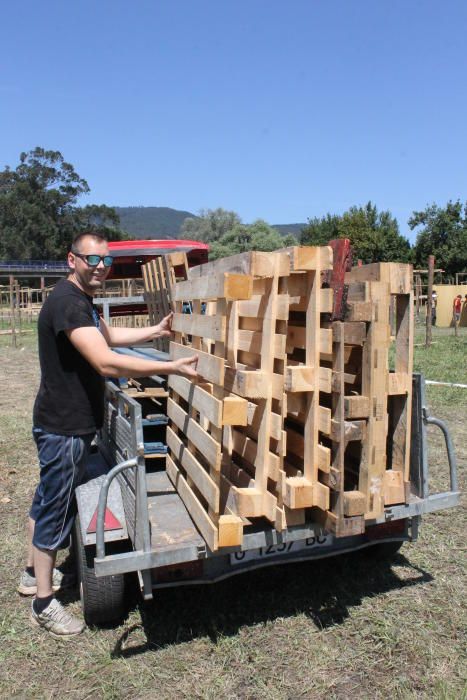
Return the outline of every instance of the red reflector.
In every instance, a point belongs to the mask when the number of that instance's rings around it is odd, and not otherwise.
[[[368,527],[365,531],[365,534],[368,540],[372,540],[392,537],[403,536],[405,533],[406,519],[401,519],[399,520],[391,521],[373,526]]]
[[[104,530],[111,530],[122,529],[122,525],[109,508],[106,508],[104,520]],[[96,532],[97,516],[97,507],[86,530],[88,534],[94,533]]]

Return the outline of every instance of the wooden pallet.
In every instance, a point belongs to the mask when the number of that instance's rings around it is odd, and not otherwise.
[[[393,263],[379,263],[352,269],[348,276],[354,296],[360,295],[356,304],[364,304],[371,300],[374,305],[376,315],[369,325],[369,338],[363,358],[362,392],[369,398],[370,406],[368,443],[362,458],[362,482],[370,492],[367,502],[366,518],[370,518],[381,513],[385,506],[405,502],[409,494],[410,441],[412,394],[414,315],[413,302],[413,274],[411,265]],[[384,348],[394,342],[394,368],[389,372],[387,368],[387,352]],[[382,418],[382,414],[386,416],[385,424]],[[382,363],[385,367],[383,374]]]
[[[232,502],[230,476],[231,459],[227,437],[232,426],[245,425],[247,418],[247,402],[245,398],[233,394],[225,388],[226,363],[225,356],[228,305],[240,299],[250,299],[252,292],[252,278],[246,275],[222,273],[183,281],[172,286],[171,292],[175,310],[172,325],[176,338],[170,345],[171,358],[176,359],[197,354],[199,382],[195,384],[183,377],[169,376],[169,385],[171,396],[168,401],[168,413],[170,424],[167,431],[167,442],[170,452],[167,462],[167,472],[211,550],[240,544],[243,537],[244,519],[230,508]],[[183,313],[183,302],[190,301],[192,314]]]
[[[175,308],[171,296],[172,285],[178,280],[186,280],[188,276],[188,262],[186,253],[177,252],[159,256],[142,266],[142,270],[144,285],[144,296],[148,309],[150,325],[156,325]],[[158,338],[153,341],[156,349],[165,352],[169,351],[169,338]]]
[[[313,508],[317,519],[339,537],[363,532],[366,522],[381,514],[385,505],[404,502],[408,494],[413,324],[411,267],[386,263],[355,268],[346,274],[346,320],[335,322],[334,291],[323,284],[323,273],[333,268],[331,248],[294,247],[271,253],[251,252],[202,265],[189,271],[189,278],[170,287],[176,337],[169,350],[173,358],[197,354],[200,382],[196,385],[180,377],[171,377],[168,413],[170,418],[168,473],[211,549],[241,542],[243,528],[252,518],[265,517],[279,529],[305,521],[305,508]],[[395,371],[387,369],[390,340],[395,342]],[[192,314],[183,314],[183,302],[190,302]]]

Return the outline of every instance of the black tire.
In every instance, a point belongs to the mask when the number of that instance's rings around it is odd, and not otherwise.
[[[74,548],[76,559],[81,602],[85,622],[91,626],[118,622],[122,620],[125,614],[125,576],[120,574],[96,578],[94,567],[95,546],[84,546],[80,527],[79,516],[76,516],[74,528]]]
[[[367,555],[372,558],[378,560],[387,560],[393,558],[399,551],[404,543],[404,541],[391,541],[389,542],[380,542],[373,545],[369,547],[364,550]]]

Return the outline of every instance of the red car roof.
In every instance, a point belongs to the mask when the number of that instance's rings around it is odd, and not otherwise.
[[[209,245],[198,241],[179,239],[164,239],[160,240],[156,239],[150,239],[146,240],[134,240],[109,242],[109,251],[116,257],[136,255],[155,255],[177,250],[183,252],[187,252],[191,250],[209,250]]]

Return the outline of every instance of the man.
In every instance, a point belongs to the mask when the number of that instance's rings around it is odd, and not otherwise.
[[[36,594],[32,604],[31,619],[55,636],[68,637],[83,632],[84,623],[71,615],[54,597],[54,591],[66,582],[60,580],[60,573],[54,568],[57,550],[68,545],[76,508],[74,491],[84,478],[85,464],[93,437],[103,422],[104,396],[104,377],[137,377],[158,374],[179,374],[192,378],[196,377],[197,356],[169,362],[153,361],[120,355],[111,350],[111,346],[128,346],[171,334],[171,314],[163,319],[159,325],[140,329],[110,328],[99,316],[91,300],[108,275],[112,262],[106,238],[85,232],[76,238],[68,255],[69,275],[67,279],[59,281],[47,299],[39,315],[38,328],[41,381],[33,412],[33,433],[39,454],[40,480],[32,504],[29,521],[29,547],[27,567],[21,578],[19,592],[26,595]]]

